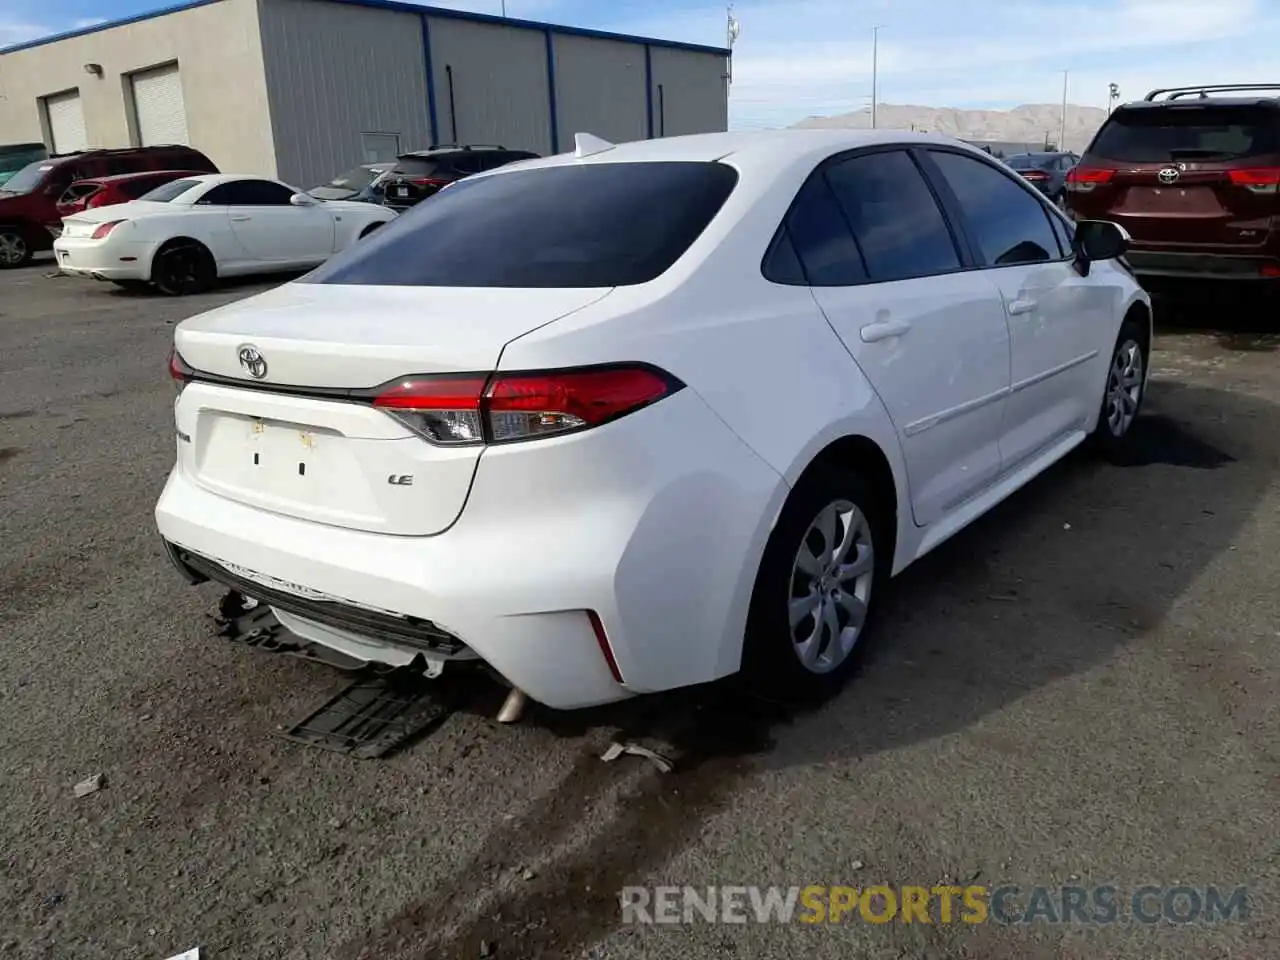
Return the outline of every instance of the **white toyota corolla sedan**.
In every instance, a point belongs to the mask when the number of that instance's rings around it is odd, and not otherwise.
[[[273,179],[217,174],[185,178],[164,184],[133,202],[85,210],[63,220],[63,232],[53,245],[59,268],[65,274],[111,281],[125,287],[151,284],[167,294],[189,294],[208,288],[218,277],[312,268],[396,216],[389,208],[353,201],[322,201]]]
[[[850,671],[887,580],[1083,443],[1113,454],[1124,444],[1143,401],[1152,331],[1151,305],[1122,260],[1128,237],[1109,222],[1070,223],[1030,185],[992,158],[949,138],[884,131],[781,131],[690,136],[614,145],[580,134],[577,152],[518,164],[460,182],[297,282],[181,322],[175,334],[177,461],[155,511],[168,552],[190,581],[215,580],[268,604],[297,635],[363,660],[391,664],[482,659],[528,697],[555,708],[576,708],[743,673],[756,689],[791,699],[822,695]]]

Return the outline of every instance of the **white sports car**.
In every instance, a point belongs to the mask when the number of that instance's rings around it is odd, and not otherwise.
[[[1128,236],[1111,222],[1070,222],[1032,185],[986,154],[948,138],[890,131],[807,130],[674,137],[615,146],[579,135],[579,151],[466,178],[300,281],[183,321],[169,368],[176,382],[176,463],[155,512],[169,554],[190,581],[215,580],[269,605],[288,630],[352,657],[395,665],[483,659],[513,684],[512,714],[526,696],[554,708],[581,707],[743,672],[756,688],[782,698],[820,697],[851,670],[888,580],[1083,443],[1108,456],[1122,452],[1144,399],[1152,334],[1151,303],[1122,259]]]
[[[125,287],[151,284],[166,293],[178,295],[199,292],[221,277],[312,268],[396,216],[391,209],[367,203],[320,200],[276,180],[216,173],[170,181],[133,202],[87,210],[63,220],[63,231],[53,248],[62,273],[110,281]]]

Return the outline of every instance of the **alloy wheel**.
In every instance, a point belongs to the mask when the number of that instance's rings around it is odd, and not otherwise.
[[[1143,357],[1141,345],[1132,339],[1126,339],[1117,349],[1113,357],[1108,377],[1106,396],[1106,416],[1109,430],[1114,437],[1119,438],[1126,434],[1136,416],[1143,388]]]
[[[28,249],[24,239],[19,234],[12,232],[2,232],[0,236],[0,265],[12,267],[20,265],[27,259]]]
[[[875,563],[870,524],[860,509],[852,502],[842,499],[831,502],[816,515],[801,541],[792,568],[789,602],[789,618],[791,641],[796,655],[807,670],[821,674],[834,670],[849,657],[862,633],[870,600]]]

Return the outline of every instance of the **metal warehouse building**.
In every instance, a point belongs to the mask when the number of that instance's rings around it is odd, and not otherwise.
[[[42,140],[57,153],[99,147],[185,143],[204,151],[224,172],[271,174],[305,189],[355,165],[440,143],[496,144],[545,154],[571,149],[575,131],[620,141],[727,129],[727,50],[380,0],[198,0],[154,13],[0,50],[0,141]]]

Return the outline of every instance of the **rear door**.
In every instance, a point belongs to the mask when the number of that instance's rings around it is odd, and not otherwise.
[[[823,165],[802,189],[786,225],[817,301],[830,324],[883,401],[898,433],[910,480],[913,512],[917,523],[927,525],[982,490],[998,476],[1001,464],[998,442],[1009,379],[1009,334],[998,292],[980,272],[966,270],[957,242],[918,166],[904,149],[863,153]]]
[[[1000,444],[1004,471],[1013,469],[1082,428],[1101,400],[1101,365],[1108,360],[1115,325],[1112,305],[1117,299],[1102,270],[1083,278],[1075,268],[1069,244],[1063,244],[1041,197],[995,164],[955,151],[932,148],[926,152],[944,195],[958,206],[959,217],[983,266],[981,275],[998,287],[1007,314],[1011,344],[1010,390]]]
[[[1277,193],[1280,177],[1280,110],[1266,104],[1222,104],[1211,100],[1137,105],[1117,110],[1103,127],[1073,177],[1071,206],[1080,216],[1110,219],[1125,227],[1137,243],[1146,246],[1204,247],[1208,252],[1246,252],[1266,243],[1273,217],[1280,213]]]

